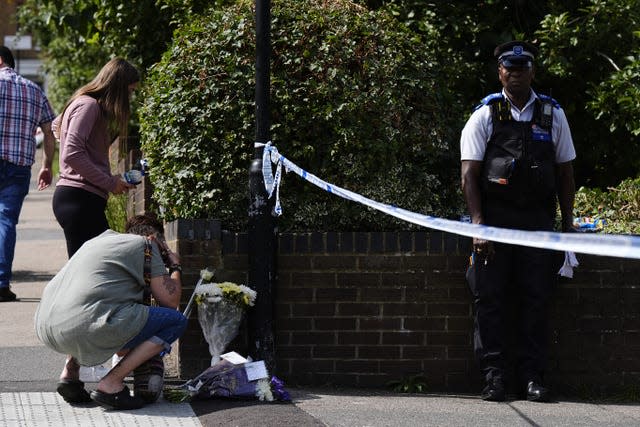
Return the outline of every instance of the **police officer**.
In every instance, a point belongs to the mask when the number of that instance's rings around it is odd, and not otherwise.
[[[502,91],[485,97],[466,123],[461,136],[461,179],[463,194],[473,223],[513,229],[550,231],[554,227],[557,201],[560,205],[563,232],[572,230],[572,213],[575,188],[572,163],[576,153],[564,111],[553,98],[538,94],[531,89],[537,47],[522,41],[513,41],[498,46],[493,53],[498,61],[498,77],[503,87]],[[555,277],[553,269],[553,252],[542,249],[505,244],[474,238],[472,260],[467,276],[474,296],[475,311],[474,328],[474,351],[487,381],[480,397],[492,401],[505,401],[505,325],[511,320],[506,318],[507,289],[516,295],[517,313],[516,384],[521,395],[531,401],[550,401],[550,392],[543,384],[547,344],[547,307]]]

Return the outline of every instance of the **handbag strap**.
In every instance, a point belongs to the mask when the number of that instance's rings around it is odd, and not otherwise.
[[[149,287],[151,283],[151,267],[152,247],[150,241],[147,239],[145,239],[144,260],[144,266],[143,273],[144,281],[147,287]]]

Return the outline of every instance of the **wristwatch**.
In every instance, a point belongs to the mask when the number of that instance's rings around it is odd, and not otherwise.
[[[172,265],[168,267],[169,273],[170,276],[173,272],[179,271],[178,272],[182,273],[182,266],[179,264],[172,264]]]

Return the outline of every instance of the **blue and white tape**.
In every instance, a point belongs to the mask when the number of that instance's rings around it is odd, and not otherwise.
[[[492,241],[525,246],[580,253],[615,257],[640,259],[640,237],[625,235],[570,233],[531,231],[493,227],[439,218],[413,212],[394,206],[378,202],[340,187],[331,184],[304,170],[278,153],[277,148],[268,143],[259,145],[264,146],[263,163],[263,170],[265,185],[268,181],[267,191],[271,198],[275,192],[276,206],[274,210],[277,215],[282,215],[279,197],[279,187],[282,177],[281,170],[283,166],[286,172],[292,171],[309,182],[328,192],[349,200],[357,202],[406,221],[429,228],[465,236],[480,238]],[[271,162],[277,165],[276,177],[273,176]]]

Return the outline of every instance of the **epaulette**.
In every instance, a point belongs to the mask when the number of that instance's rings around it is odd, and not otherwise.
[[[501,92],[496,92],[498,93],[493,93],[483,98],[480,102],[480,103],[473,109],[476,110],[480,108],[485,105],[488,105],[494,102],[503,98],[503,96]]]
[[[557,109],[561,108],[561,107],[558,101],[548,95],[538,94],[538,96],[542,102],[549,102]]]

